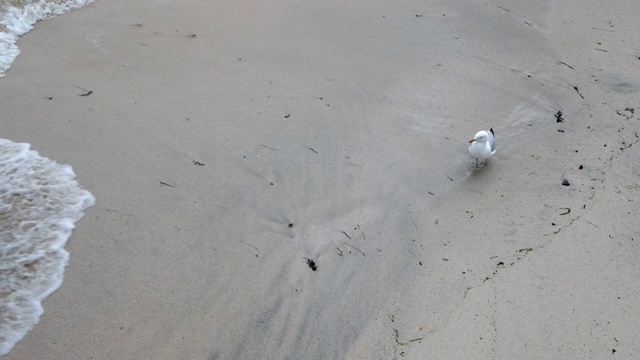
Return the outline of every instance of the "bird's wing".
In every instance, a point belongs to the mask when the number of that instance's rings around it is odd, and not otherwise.
[[[490,146],[491,151],[494,152],[496,148],[494,132],[492,127],[487,133],[488,133],[488,142]]]

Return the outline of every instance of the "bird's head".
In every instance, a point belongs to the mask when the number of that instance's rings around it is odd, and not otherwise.
[[[488,139],[488,135],[486,131],[480,131],[478,132],[477,132],[473,139],[470,140],[469,143],[477,142],[482,143],[486,143]]]

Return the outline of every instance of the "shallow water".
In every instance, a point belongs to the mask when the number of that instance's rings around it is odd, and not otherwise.
[[[29,144],[19,144],[0,138],[0,356],[8,353],[16,342],[20,340],[38,321],[42,311],[41,301],[57,289],[62,282],[64,269],[68,261],[68,254],[63,248],[77,222],[82,217],[84,209],[92,205],[94,200],[92,195],[78,186],[72,168],[48,159],[29,149]],[[32,29],[36,22],[83,6],[92,1],[21,1],[3,0],[0,4],[0,77],[4,76],[20,52],[16,44],[18,38]]]
[[[58,288],[62,282],[64,269],[68,261],[68,254],[63,248],[71,234],[76,222],[83,216],[83,210],[94,204],[94,198],[89,192],[80,188],[75,180],[75,175],[70,166],[62,165],[41,156],[36,152],[29,149],[29,144],[18,144],[0,138],[0,343],[0,355],[6,354],[38,320],[42,312],[41,301]]]
[[[37,0],[0,0],[0,77],[5,76],[6,72],[20,52],[16,43],[19,37],[31,30],[36,22],[74,10],[94,1],[92,0],[57,0],[53,1]]]

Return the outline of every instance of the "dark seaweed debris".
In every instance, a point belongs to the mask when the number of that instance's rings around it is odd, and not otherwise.
[[[307,263],[312,270],[315,271],[316,271],[318,267],[317,266],[315,262],[311,259],[307,258]]]

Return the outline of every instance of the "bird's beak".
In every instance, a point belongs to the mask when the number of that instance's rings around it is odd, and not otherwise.
[[[468,142],[471,143],[472,143],[476,141],[476,139],[472,139]]]

